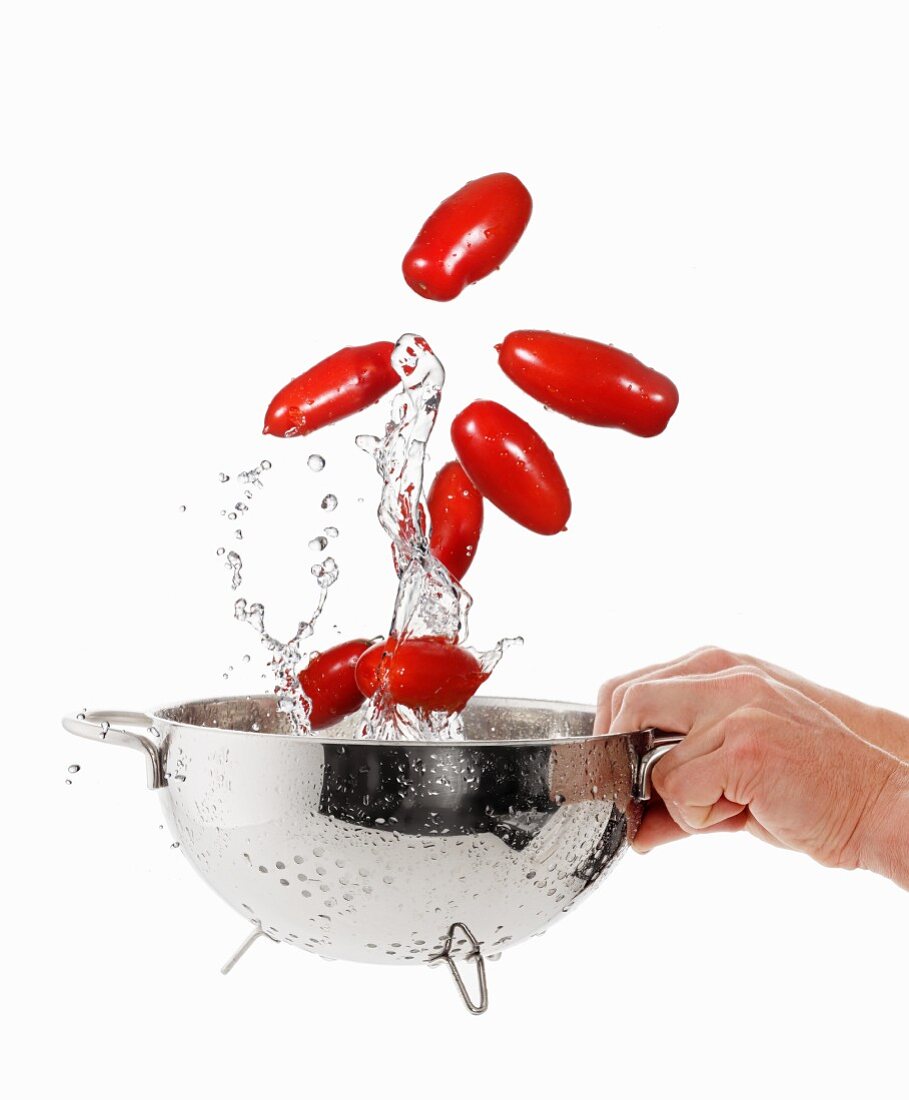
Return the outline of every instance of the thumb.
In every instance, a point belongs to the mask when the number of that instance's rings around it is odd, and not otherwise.
[[[731,784],[728,772],[729,755],[724,744],[710,752],[673,764],[671,753],[658,762],[653,774],[653,785],[661,797],[670,816],[682,830],[689,833],[705,830],[740,815],[748,805],[729,796]]]

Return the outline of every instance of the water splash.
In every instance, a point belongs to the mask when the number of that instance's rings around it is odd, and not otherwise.
[[[392,400],[390,418],[383,438],[366,435],[357,436],[357,445],[372,457],[383,483],[377,518],[391,540],[398,585],[390,634],[402,640],[411,637],[440,637],[463,646],[469,635],[468,619],[472,598],[430,551],[424,486],[426,448],[436,423],[446,372],[426,341],[413,333],[399,338],[390,359],[403,384]],[[457,738],[463,734],[462,718],[442,712],[417,713],[391,703],[380,690],[367,703],[363,734],[378,738]],[[505,639],[488,652],[473,651],[486,672],[491,673],[509,644],[519,644],[519,639]]]
[[[242,598],[235,600],[234,615],[237,620],[251,625],[269,653],[269,666],[274,679],[278,710],[287,717],[291,731],[297,734],[310,733],[309,714],[311,709],[309,700],[301,689],[297,672],[302,659],[301,643],[312,636],[317,622],[324,608],[329,587],[337,579],[338,571],[335,565],[332,580],[321,584],[316,606],[309,619],[300,622],[294,635],[286,642],[282,642],[266,630],[264,604],[257,602],[249,604]],[[326,570],[325,576],[332,575],[330,570]]]
[[[471,596],[430,552],[424,483],[425,452],[437,418],[445,377],[444,368],[424,339],[408,333],[396,343],[391,360],[402,384],[392,398],[384,436],[359,435],[356,444],[372,457],[382,482],[378,520],[391,541],[398,585],[389,634],[403,640],[409,637],[440,637],[462,646],[467,642]],[[325,606],[328,590],[338,581],[339,569],[334,557],[328,556],[310,567],[318,589],[317,605],[288,641],[282,641],[267,630],[264,604],[238,597],[234,604],[234,618],[253,627],[268,652],[268,671],[262,676],[273,681],[279,711],[286,716],[289,729],[298,734],[309,733],[310,702],[300,687],[299,672],[314,655],[303,651],[303,642],[312,637]],[[394,704],[381,690],[365,704],[362,736],[384,739],[454,739],[463,735],[462,718],[442,712],[417,712]],[[241,499],[221,515],[232,521],[248,511],[254,489],[263,488],[262,475],[272,464],[264,461],[237,475],[236,481],[246,487]],[[231,573],[231,587],[235,592],[243,583],[243,562],[238,553],[221,546],[217,552]],[[506,639],[487,652],[471,650],[489,675],[509,645],[520,643],[521,639]],[[338,534],[337,527],[329,526],[308,542],[309,549],[321,554]],[[312,453],[307,460],[308,469],[317,474],[325,468],[325,457]],[[330,492],[320,501],[323,512],[335,512],[339,500]]]

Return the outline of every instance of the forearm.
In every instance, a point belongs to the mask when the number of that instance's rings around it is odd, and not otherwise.
[[[822,703],[839,716],[846,725],[865,740],[892,755],[905,761],[909,761],[909,721],[906,717],[882,708],[869,706],[843,696],[832,693],[836,704]]]

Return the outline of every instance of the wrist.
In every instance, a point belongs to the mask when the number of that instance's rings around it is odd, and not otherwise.
[[[863,841],[859,862],[860,866],[889,878],[903,888],[909,890],[909,764],[896,762],[875,803],[873,811],[863,826]]]

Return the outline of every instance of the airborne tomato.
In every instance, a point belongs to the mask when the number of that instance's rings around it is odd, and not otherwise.
[[[508,377],[532,397],[570,418],[597,426],[621,428],[639,436],[650,437],[661,433],[676,410],[679,397],[677,389],[670,379],[646,366],[631,355],[614,347],[591,340],[544,331],[523,330],[510,333],[498,348],[500,365]]]
[[[426,221],[403,261],[403,273],[408,285],[422,297],[438,301],[449,301],[458,296],[465,287],[487,276],[498,268],[511,252],[524,232],[532,211],[532,197],[519,179],[510,173],[494,173],[469,182],[442,202]]]
[[[357,668],[357,683],[365,694],[371,695],[381,686],[393,702],[421,712],[439,711],[453,713],[460,711],[488,677],[479,660],[472,652],[444,638],[438,637],[421,637],[402,640],[391,638],[372,647],[363,654]]]
[[[430,523],[430,547],[433,554],[457,580],[462,580],[474,558],[483,522],[483,503],[482,496],[467,476],[459,462],[451,461],[439,470],[430,489],[427,500]]]
[[[319,654],[299,674],[300,685],[311,704],[309,719],[313,730],[321,729],[331,725],[343,717],[356,711],[363,701],[364,696],[357,686],[355,675],[358,660],[370,646],[370,641],[359,639],[337,645]]]
[[[392,342],[381,341],[369,345],[344,348],[323,360],[287,384],[272,400],[266,413],[264,433],[287,438],[307,435],[326,425],[351,415],[373,404],[402,381],[391,364]]]
[[[570,494],[562,472],[552,452],[533,428],[510,410],[493,401],[475,401],[461,412],[452,423],[451,435],[457,455],[469,478],[485,498],[520,524],[540,534],[552,535],[564,529],[571,512]]]

